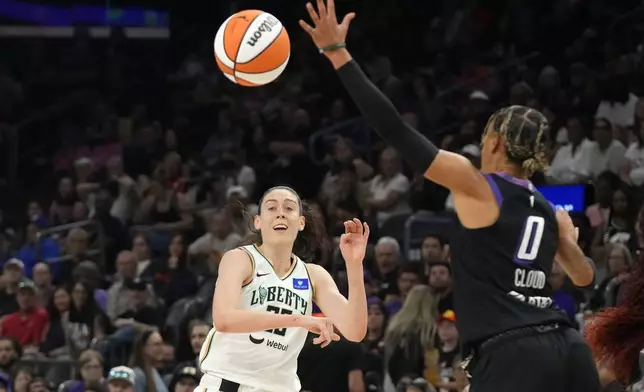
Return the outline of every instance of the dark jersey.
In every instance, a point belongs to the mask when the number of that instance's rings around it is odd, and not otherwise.
[[[505,331],[533,325],[539,325],[557,322],[565,324],[570,323],[564,315],[554,307],[551,297],[552,291],[547,279],[551,270],[558,244],[558,228],[554,207],[529,182],[501,174],[485,175],[499,204],[500,212],[497,221],[489,227],[478,229],[468,229],[459,224],[452,242],[452,266],[454,281],[454,303],[460,337],[464,343],[474,344]]]

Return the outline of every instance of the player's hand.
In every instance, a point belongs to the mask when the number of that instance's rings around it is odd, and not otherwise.
[[[339,247],[346,264],[361,264],[365,256],[366,248],[370,231],[369,225],[366,223],[362,223],[359,219],[355,218],[352,220],[344,221],[345,233],[341,235]]]
[[[326,0],[326,5],[324,0],[316,0],[317,8],[310,3],[306,3],[306,7],[314,27],[302,20],[298,21],[300,25],[311,37],[318,49],[328,47],[335,44],[345,43],[348,30],[351,20],[355,17],[355,13],[350,13],[345,16],[340,24],[338,22],[335,10],[334,0]]]
[[[558,224],[559,234],[560,238],[567,238],[575,242],[577,242],[579,235],[579,231],[577,227],[575,227],[567,211],[560,208],[556,209],[556,217]]]
[[[319,345],[323,348],[329,345],[333,341],[340,341],[340,336],[334,332],[334,326],[331,320],[325,317],[317,317],[309,316],[304,318],[303,319],[303,327],[307,329],[310,332],[320,335],[312,340],[314,344]]]

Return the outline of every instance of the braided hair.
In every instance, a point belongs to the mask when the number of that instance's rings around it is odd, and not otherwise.
[[[548,120],[540,111],[523,106],[515,105],[500,109],[491,115],[486,126],[486,133],[490,128],[502,136],[509,161],[521,166],[529,176],[537,172],[544,172],[548,165],[545,143],[545,139],[549,128]]]

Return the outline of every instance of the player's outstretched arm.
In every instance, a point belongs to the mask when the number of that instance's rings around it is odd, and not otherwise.
[[[243,284],[251,280],[253,271],[252,263],[248,254],[240,249],[235,249],[225,253],[221,261],[213,301],[213,319],[216,330],[221,332],[240,333],[249,333],[282,328],[301,327],[320,335],[317,342],[325,345],[339,338],[333,334],[331,321],[323,319],[317,319],[313,317],[295,314],[288,315],[256,310],[245,310],[237,308]]]
[[[314,292],[314,300],[326,317],[330,319],[348,341],[359,342],[365,337],[367,330],[367,304],[364,283],[364,272],[362,263],[364,258],[370,230],[368,224],[360,222],[357,218],[352,220],[344,222],[345,232],[341,237],[340,244],[340,249],[346,264],[347,277],[349,289],[348,300],[342,295],[333,279],[327,271],[318,265],[306,264],[313,282]]]
[[[570,278],[575,286],[582,288],[589,287],[594,283],[595,277],[595,272],[593,266],[586,257],[582,250],[577,243],[578,235],[578,230],[574,225],[570,217],[566,211],[562,209],[556,209],[556,216],[558,224],[559,236],[559,242],[555,259]]]
[[[483,176],[467,159],[459,155],[438,149],[435,145],[416,130],[405,123],[391,102],[367,77],[345,48],[345,41],[349,25],[355,14],[351,13],[344,17],[341,23],[337,22],[334,0],[317,0],[317,10],[308,2],[307,9],[313,23],[314,27],[301,20],[300,25],[312,38],[317,47],[332,63],[345,87],[364,116],[370,124],[385,141],[395,147],[405,159],[416,171],[424,173],[427,178],[457,193],[487,197],[490,192]]]

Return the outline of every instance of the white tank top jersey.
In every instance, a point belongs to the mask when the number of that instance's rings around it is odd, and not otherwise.
[[[301,387],[297,372],[297,358],[305,343],[308,331],[302,328],[284,328],[251,333],[222,333],[213,328],[209,333],[200,353],[200,367],[204,375],[200,384],[208,388],[208,379],[212,378],[213,387],[219,385],[217,379],[221,378],[246,386],[272,392],[299,392]],[[300,314],[308,316],[312,315],[312,302],[313,294],[312,283],[304,262],[296,257],[289,273],[283,279],[277,276],[271,264],[254,245],[240,247],[251,256],[253,267],[253,280],[243,287],[239,305],[240,309],[262,310],[279,314]]]

